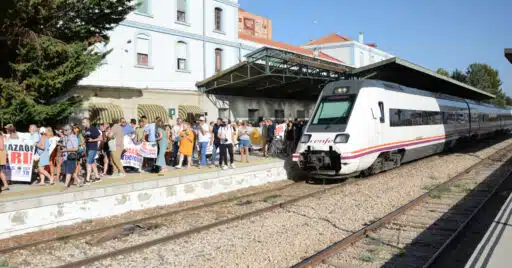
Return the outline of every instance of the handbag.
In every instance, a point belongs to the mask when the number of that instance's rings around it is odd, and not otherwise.
[[[77,160],[78,158],[78,156],[77,152],[68,152],[67,156],[67,160]]]
[[[116,139],[114,138],[115,139],[110,139],[108,142],[108,146],[110,151],[113,152],[117,151],[116,150]]]

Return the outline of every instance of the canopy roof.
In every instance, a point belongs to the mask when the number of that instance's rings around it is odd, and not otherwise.
[[[465,84],[399,58],[392,58],[355,69],[349,66],[339,63],[273,48],[263,47],[246,55],[247,60],[196,84],[201,91],[210,94],[238,96],[311,100],[316,99],[325,84],[329,82],[344,79],[374,79],[397,83],[408,87],[475,100],[482,100],[494,98],[492,94]]]
[[[473,87],[430,70],[402,59],[396,57],[385,60],[356,69],[351,73],[354,78],[361,79],[372,79],[392,82],[413,88],[450,95],[463,98],[477,100],[482,100],[494,98],[495,96],[485,91]]]
[[[263,47],[246,55],[247,60],[229,68],[207,79],[196,84],[199,89],[209,94],[228,95],[252,97],[278,98],[293,99],[315,99],[321,91],[323,85],[331,81],[339,80],[344,78],[344,74],[352,68],[343,64],[279,49]]]
[[[507,48],[506,50],[505,48],[504,54],[505,52],[505,57],[507,58],[510,63],[512,63],[512,48]]]

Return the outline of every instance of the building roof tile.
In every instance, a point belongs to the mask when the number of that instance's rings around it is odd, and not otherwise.
[[[312,40],[305,44],[303,46],[318,45],[330,43],[337,43],[349,41],[351,41],[353,40],[349,38],[335,33],[333,33],[326,36],[322,37],[318,39]]]

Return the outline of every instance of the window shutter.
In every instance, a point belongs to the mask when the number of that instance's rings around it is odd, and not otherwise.
[[[177,9],[178,11],[182,11],[185,12],[186,10],[186,0],[177,0]]]
[[[187,44],[183,42],[177,42],[176,51],[176,57],[178,58],[187,59]]]
[[[137,53],[150,55],[149,54],[149,39],[147,36],[143,35],[139,35],[137,38]]]

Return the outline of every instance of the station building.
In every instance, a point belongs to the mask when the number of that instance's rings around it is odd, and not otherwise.
[[[338,68],[349,68],[389,57],[389,54],[377,50],[373,44],[365,44],[346,38],[342,40],[333,35],[310,42],[303,46],[296,46],[274,41],[272,37],[272,23],[270,19],[250,13],[240,8],[237,0],[204,0],[200,1],[184,0],[138,0],[142,4],[114,29],[110,34],[110,41],[105,45],[98,45],[95,49],[112,51],[95,71],[81,81],[71,93],[83,96],[84,106],[73,115],[72,121],[77,121],[80,117],[88,116],[96,123],[111,121],[112,117],[137,118],[144,114],[151,120],[158,116],[168,119],[169,123],[175,122],[178,117],[191,121],[201,114],[212,120],[218,117],[256,121],[264,116],[280,120],[286,118],[307,118],[313,105],[311,101],[306,103],[302,100],[273,98],[259,94],[252,96],[236,96],[205,94],[199,90],[196,84],[247,61],[247,55],[263,47],[267,47],[309,58],[313,61],[318,59]],[[360,51],[370,50],[373,54],[364,54],[367,59],[356,61],[354,55]]]

